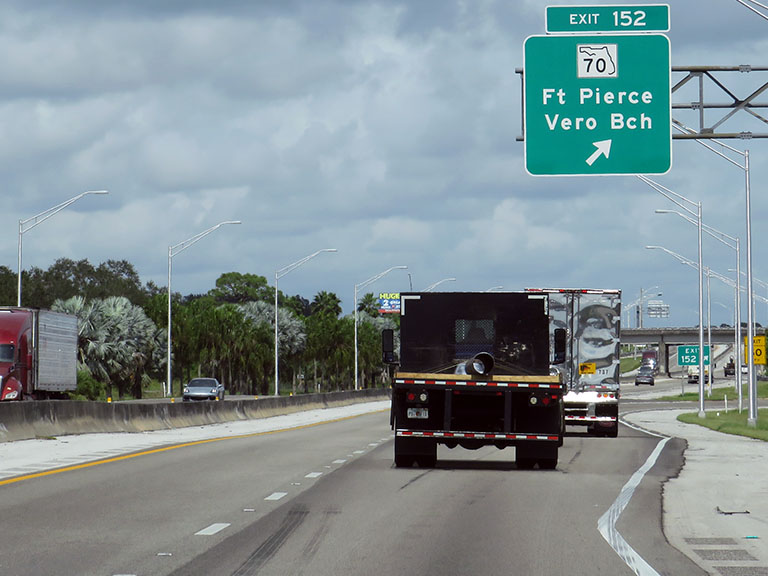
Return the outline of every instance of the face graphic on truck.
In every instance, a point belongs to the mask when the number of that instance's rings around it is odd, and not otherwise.
[[[617,322],[615,311],[610,307],[600,304],[595,304],[581,310],[580,314],[579,330],[576,335],[581,357],[587,358],[600,364],[606,365],[612,362],[615,351],[616,343],[614,323]]]

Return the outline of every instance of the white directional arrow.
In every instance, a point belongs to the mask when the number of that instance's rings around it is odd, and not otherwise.
[[[602,140],[604,141],[593,142],[593,144],[597,149],[587,158],[586,162],[590,167],[603,154],[606,158],[609,158],[612,140]]]

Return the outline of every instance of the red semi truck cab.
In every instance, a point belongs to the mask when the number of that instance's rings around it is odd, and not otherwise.
[[[0,311],[0,401],[10,401],[26,399],[65,398],[64,393],[75,390],[77,385],[77,356],[78,334],[77,317],[67,314],[31,308],[3,307]]]
[[[18,309],[14,310],[7,309],[0,311],[0,387],[0,401],[11,400],[21,400],[31,378],[32,359],[29,345],[32,337],[32,326],[33,316],[31,311]]]

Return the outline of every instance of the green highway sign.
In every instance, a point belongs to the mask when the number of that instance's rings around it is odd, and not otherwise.
[[[545,13],[546,17],[545,31],[549,33],[577,33],[581,34],[611,32],[615,33],[628,32],[634,33],[645,32],[664,32],[669,30],[669,4],[651,4],[649,5],[610,5],[588,6],[548,6]]]
[[[589,36],[532,36],[526,39],[524,47],[524,134],[526,170],[533,175],[581,175],[664,174],[671,168],[672,135],[671,130],[670,46],[668,37],[658,34],[625,34]]]
[[[699,345],[679,345],[677,348],[677,362],[679,366],[684,366],[699,365]],[[708,345],[705,345],[704,365],[710,365],[710,349]]]

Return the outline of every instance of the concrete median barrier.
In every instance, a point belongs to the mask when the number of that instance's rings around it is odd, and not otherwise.
[[[389,389],[368,389],[364,390],[302,395],[241,399],[228,399],[222,402],[170,402],[166,400],[135,402],[89,402],[61,400],[57,401],[36,401],[0,403],[0,442],[87,433],[132,432],[179,428],[269,417],[314,409],[319,409],[387,399],[390,393]]]

